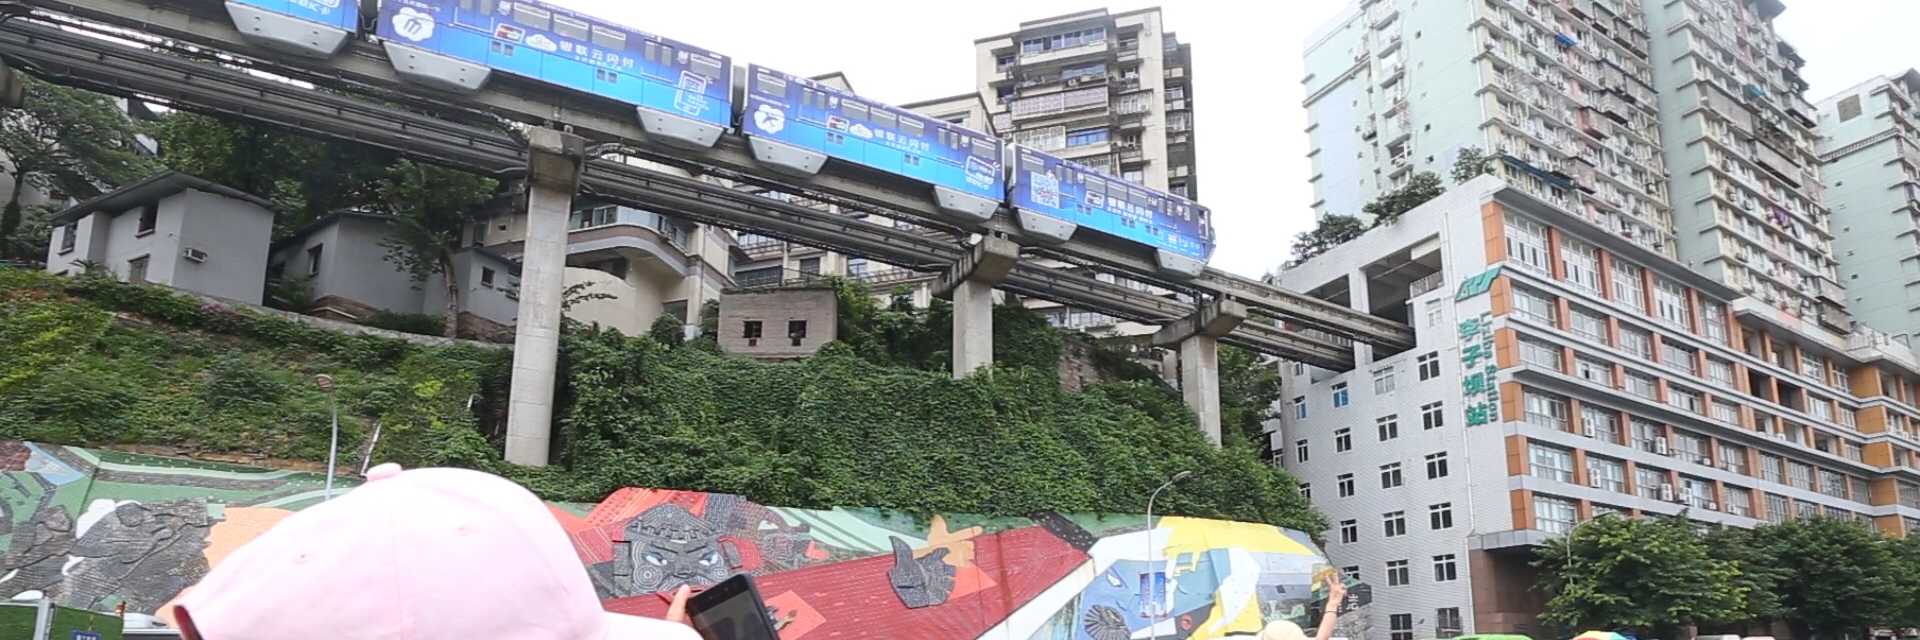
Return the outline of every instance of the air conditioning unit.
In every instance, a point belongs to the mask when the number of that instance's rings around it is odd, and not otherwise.
[[[1660,501],[1673,502],[1675,499],[1675,491],[1673,485],[1669,484],[1662,484],[1660,488]]]
[[[1664,437],[1655,438],[1655,453],[1664,456],[1671,455],[1668,440]]]
[[[186,260],[197,263],[203,263],[209,258],[209,254],[205,250],[194,248],[187,248],[183,250],[183,256]]]
[[[1721,511],[1719,503],[1715,502],[1707,502],[1706,509],[1710,511]]]
[[[1588,485],[1593,488],[1601,489],[1605,489],[1605,483],[1603,479],[1593,478],[1589,480]]]
[[[1787,434],[1783,432],[1773,433],[1773,436],[1776,440],[1784,442],[1788,442],[1789,438]]]
[[[1592,438],[1597,437],[1597,432],[1595,428],[1591,426],[1585,426],[1583,429],[1583,434],[1587,437]]]

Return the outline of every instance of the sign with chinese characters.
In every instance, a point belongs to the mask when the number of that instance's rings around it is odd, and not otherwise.
[[[1497,384],[1498,363],[1495,354],[1495,342],[1491,313],[1483,312],[1479,317],[1463,320],[1458,324],[1461,358],[1461,367],[1466,426],[1471,427],[1493,423],[1497,420],[1499,399]]]
[[[1485,293],[1489,292],[1494,282],[1501,273],[1501,266],[1496,266],[1481,274],[1477,275],[1462,282],[1456,293],[1455,301],[1463,301]]]

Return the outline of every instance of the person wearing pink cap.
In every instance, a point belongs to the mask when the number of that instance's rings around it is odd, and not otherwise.
[[[693,629],[677,622],[613,614],[602,609],[586,571],[564,533],[545,505],[527,490],[504,478],[476,471],[440,468],[405,471],[392,463],[369,470],[366,483],[346,495],[287,517],[266,533],[235,551],[175,603],[174,617],[186,640],[392,639],[397,640],[700,640]],[[682,588],[668,617],[683,620],[686,589]]]

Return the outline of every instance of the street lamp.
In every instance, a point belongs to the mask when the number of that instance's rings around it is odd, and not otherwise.
[[[330,501],[333,491],[335,469],[337,460],[339,433],[339,426],[336,397],[334,391],[334,380],[330,375],[320,374],[315,377],[315,385],[328,395],[331,420],[331,431],[329,452],[323,497],[323,501]]]
[[[1154,568],[1157,547],[1153,543],[1153,505],[1159,494],[1191,476],[1193,472],[1184,470],[1175,474],[1151,493],[1147,504],[1146,523],[1146,537],[1148,548],[1147,558],[1149,565],[1149,572],[1147,576],[1147,596],[1150,603],[1148,611],[1149,640],[1157,640],[1157,624],[1160,604],[1156,599],[1155,587],[1156,587]]]

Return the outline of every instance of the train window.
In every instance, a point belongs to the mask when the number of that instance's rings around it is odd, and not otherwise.
[[[972,145],[973,155],[983,158],[992,159],[995,157],[994,148],[987,140],[975,140]]]
[[[786,91],[786,80],[777,75],[768,73],[756,74],[755,81],[755,90],[773,95],[785,95]]]
[[[826,96],[821,92],[811,87],[802,86],[801,91],[801,100],[803,105],[821,108],[825,108],[826,104]],[[784,81],[781,86],[784,87]]]
[[[695,54],[690,56],[689,69],[695,73],[704,75],[711,79],[718,79],[723,77],[725,67],[719,59],[703,55]]]
[[[627,34],[617,29],[600,25],[591,25],[591,41],[596,46],[615,51],[625,51]],[[648,48],[650,51],[655,44],[650,42]]]
[[[918,138],[925,135],[924,123],[920,121],[912,119],[903,118],[899,120],[900,131],[911,138]]]
[[[643,50],[643,56],[647,61],[657,63],[667,62],[661,59],[660,54],[660,50],[661,46],[658,42],[649,40],[645,44]]]
[[[1032,173],[1039,173],[1044,172],[1044,163],[1035,157],[1029,156],[1024,156],[1020,158],[1022,170]]]
[[[576,41],[586,41],[590,39],[590,25],[585,21],[563,15],[555,14],[553,18],[553,31],[556,35]]]
[[[897,117],[891,113],[876,110],[873,114],[873,121],[877,127],[888,129],[897,129]]]
[[[869,113],[866,105],[850,100],[842,100],[842,111],[852,120],[858,122],[863,122],[868,120]]]
[[[542,30],[551,30],[551,12],[526,3],[515,3],[513,14],[513,20],[526,26]]]

